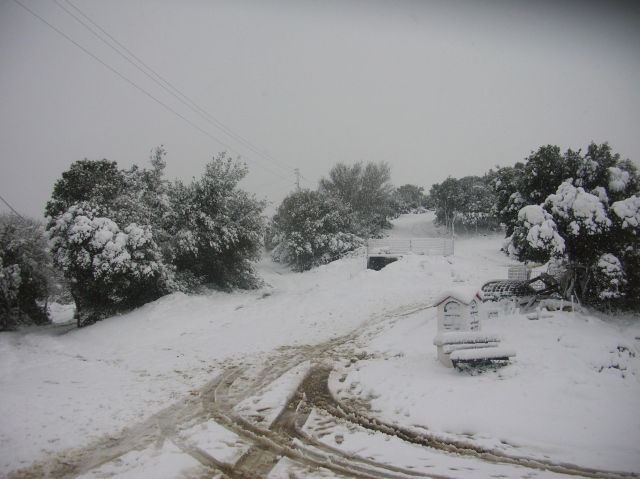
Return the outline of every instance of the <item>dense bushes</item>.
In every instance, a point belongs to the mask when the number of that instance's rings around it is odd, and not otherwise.
[[[467,176],[460,179],[448,178],[440,184],[434,184],[430,191],[430,200],[436,212],[436,222],[447,227],[451,231],[479,232],[477,231],[496,230],[499,226],[499,221],[494,212],[495,196],[489,185],[489,177]]]
[[[383,230],[391,226],[389,220],[399,214],[401,204],[390,181],[390,169],[386,163],[370,163],[364,164],[360,162],[350,166],[338,162],[330,171],[328,177],[321,179],[318,191],[296,191],[285,198],[267,229],[266,245],[273,249],[272,257],[277,261],[288,264],[299,272],[334,260],[362,245],[365,239],[381,235]],[[405,185],[404,192],[411,185]]]
[[[258,284],[250,261],[257,260],[260,254],[264,229],[264,221],[261,215],[264,205],[237,187],[238,183],[247,173],[247,169],[221,154],[207,165],[203,177],[186,186],[176,182],[171,193],[172,210],[166,229],[174,239],[172,243],[173,262],[179,274],[193,275],[201,283],[209,283],[222,287],[252,287]]]
[[[14,215],[0,215],[0,331],[13,328],[19,324],[44,324],[48,322],[46,303],[51,289],[53,274],[51,262],[46,250],[46,240],[42,225],[32,220],[24,219]]]
[[[352,228],[352,213],[349,207],[337,199],[313,191],[303,190],[290,194],[280,205],[269,228],[274,232],[271,241],[274,245],[273,258],[277,261],[288,264],[296,271],[303,271],[339,258],[345,253],[362,245],[362,239],[350,232]]]
[[[509,253],[521,260],[542,263],[552,259],[563,263],[568,273],[563,288],[566,295],[576,294],[585,302],[601,308],[608,308],[613,306],[638,307],[640,256],[638,252],[638,241],[640,234],[640,199],[638,195],[638,177],[634,167],[629,161],[621,161],[619,155],[613,154],[607,144],[599,145],[591,144],[585,155],[569,150],[561,157],[557,148],[547,146],[533,154],[522,169],[524,176],[515,183],[524,189],[511,194],[507,206],[517,203],[526,205],[518,209],[516,219],[510,218],[512,211],[505,215],[511,230],[506,247]],[[559,183],[556,174],[567,177],[549,194],[549,185]],[[529,203],[533,198],[542,199],[540,203]],[[535,179],[541,176],[546,176],[542,182]]]
[[[411,184],[405,184],[395,189],[393,193],[394,209],[399,214],[417,213],[426,211],[426,210],[429,205],[429,198],[425,195],[423,187]]]
[[[640,254],[638,246],[640,217],[639,178],[634,164],[614,153],[607,143],[599,144],[591,143],[585,152],[568,149],[563,154],[558,146],[544,145],[516,165],[491,170],[483,177],[449,178],[443,182],[432,186],[429,200],[436,208],[436,220],[453,230],[495,229],[500,223],[505,227],[507,236],[506,251],[519,260],[541,264],[550,260],[563,265],[562,288],[565,295],[575,294],[586,303],[602,308],[618,306],[640,308]]]
[[[69,281],[75,303],[78,325],[88,324],[115,312],[137,306],[175,290],[189,290],[204,284],[227,288],[233,286],[250,287],[256,283],[249,261],[257,257],[263,230],[262,204],[237,188],[238,183],[247,173],[246,168],[220,154],[209,163],[202,178],[187,185],[168,182],[163,178],[165,150],[158,148],[153,152],[150,170],[134,167],[128,170],[119,170],[115,162],[85,160],[74,163],[56,184],[45,211],[49,218],[47,226],[54,263]]]
[[[320,179],[319,189],[321,193],[340,201],[350,208],[352,215],[351,232],[365,238],[379,236],[382,230],[391,227],[389,220],[397,215],[397,207],[393,197],[394,189],[390,182],[390,169],[387,163],[365,163],[360,162],[349,166],[339,162],[330,171],[328,177]]]

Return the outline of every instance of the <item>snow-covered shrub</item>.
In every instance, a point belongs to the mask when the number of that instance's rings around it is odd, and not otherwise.
[[[157,298],[166,292],[167,275],[160,251],[154,240],[150,227],[131,223],[122,228],[116,222],[100,213],[100,208],[86,201],[71,206],[64,212],[50,219],[48,228],[54,264],[61,269],[70,282],[71,292],[76,303],[78,324],[83,325],[93,322],[113,312],[137,306]]]
[[[607,308],[613,303],[640,308],[640,253],[637,244],[640,233],[640,200],[638,193],[640,182],[636,167],[630,160],[622,160],[607,143],[599,144],[591,143],[585,152],[569,150],[562,154],[557,146],[548,145],[540,148],[514,167],[500,168],[493,175],[492,186],[497,195],[496,209],[501,220],[506,226],[509,237],[504,248],[507,252],[523,261],[544,262],[552,258],[562,257],[571,278],[566,284],[565,294],[576,292],[583,301]],[[612,266],[615,262],[614,257],[619,264],[619,270]]]
[[[607,307],[615,303],[637,307],[640,275],[640,254],[637,246],[640,229],[640,200],[637,195],[608,205],[606,187],[601,187],[605,194],[595,195],[573,185],[573,179],[562,183],[554,194],[550,194],[542,205],[527,205],[520,210],[514,232],[507,242],[507,252],[523,261],[545,262],[551,258],[564,258],[572,277],[567,286],[566,294],[577,293],[583,301],[599,307]]]
[[[611,217],[614,224],[615,237],[611,239],[617,246],[616,250],[624,268],[626,283],[624,289],[625,303],[636,309],[640,309],[640,249],[638,245],[640,241],[640,195],[635,195],[626,199],[613,203],[611,207],[612,212]]]
[[[165,150],[160,146],[151,152],[151,169],[141,169],[135,166],[127,170],[119,170],[115,162],[85,160],[73,163],[56,184],[51,200],[47,204],[48,226],[55,263],[70,282],[79,324],[86,324],[116,311],[137,306],[171,291],[188,291],[206,283],[224,287],[250,287],[257,283],[251,264],[259,255],[263,233],[262,203],[237,188],[237,184],[247,173],[246,167],[236,164],[221,154],[208,165],[202,178],[186,186],[179,182],[172,184],[163,178]]]
[[[599,197],[586,192],[580,187],[575,188],[570,180],[560,185],[556,193],[548,196],[544,204],[556,221],[564,224],[567,234],[574,237],[589,237],[605,233],[612,224],[606,212],[606,205],[602,203]]]
[[[507,228],[507,235],[511,234],[515,225],[518,221],[518,212],[523,206],[544,203],[548,196],[556,193],[559,186],[571,178],[573,186],[598,197],[602,203],[607,204],[627,198],[638,191],[638,178],[636,166],[628,160],[622,160],[619,154],[615,154],[607,143],[599,144],[591,143],[584,154],[580,150],[576,151],[569,149],[562,154],[559,147],[551,145],[542,146],[525,159],[524,163],[518,163],[513,167],[505,167],[489,173],[493,178],[491,185],[497,197],[495,205],[496,213]]]
[[[238,184],[248,172],[246,166],[235,162],[222,153],[209,163],[202,178],[187,185],[178,182],[170,190],[172,209],[165,222],[167,231],[171,238],[171,250],[172,262],[176,266],[179,280],[188,284],[211,284],[224,288],[237,287],[250,288],[258,284],[252,264],[259,257],[264,232],[263,203],[239,188]]]
[[[506,244],[508,253],[517,258],[543,262],[552,257],[558,257],[563,255],[565,251],[565,242],[558,232],[558,228],[551,215],[539,205],[528,205],[520,210],[517,223],[511,236]]]
[[[620,227],[629,232],[635,236],[640,236],[640,196],[634,195],[624,200],[613,203],[611,208],[615,215],[614,219],[620,222]]]
[[[315,191],[302,190],[293,193],[283,200],[274,217],[272,223],[274,249],[272,253],[274,260],[290,265],[295,271],[303,271],[335,260],[364,244],[362,239],[351,233],[351,209],[339,200]]]
[[[601,300],[608,301],[606,300],[617,299],[622,296],[622,290],[626,283],[626,276],[621,263],[617,257],[609,253],[605,253],[599,257],[593,270],[593,281],[590,286],[594,293]]]
[[[55,184],[52,196],[46,207],[48,222],[47,228],[51,241],[54,264],[64,273],[76,305],[76,315],[79,325],[88,324],[117,311],[137,306],[168,292],[174,283],[170,264],[166,262],[161,252],[166,241],[162,221],[166,213],[166,181],[162,180],[164,150],[158,147],[151,158],[152,170],[144,170],[134,166],[129,170],[120,170],[115,162],[85,160],[74,162]]]
[[[46,249],[46,240],[42,225],[32,220],[20,218],[16,216],[2,215],[0,219],[0,331],[6,329],[14,327],[19,323],[43,324],[49,322],[45,304],[51,288],[53,273],[51,267],[51,261]]]

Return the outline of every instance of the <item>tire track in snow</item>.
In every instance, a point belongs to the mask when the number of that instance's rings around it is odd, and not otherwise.
[[[349,453],[325,444],[301,430],[313,407],[323,410],[337,421],[347,422],[376,433],[384,433],[443,454],[453,454],[490,463],[520,466],[529,470],[541,470],[581,476],[614,479],[632,478],[638,475],[584,468],[577,466],[508,455],[500,451],[489,450],[462,442],[451,441],[386,423],[372,416],[364,409],[342,403],[335,399],[329,390],[328,379],[334,362],[353,356],[354,350],[394,321],[429,307],[430,301],[406,306],[375,315],[351,333],[316,345],[282,347],[269,356],[259,356],[252,362],[231,365],[219,376],[198,390],[198,397],[190,397],[164,409],[143,422],[126,429],[119,435],[106,437],[93,442],[84,448],[64,451],[29,467],[10,474],[9,479],[42,477],[72,478],[113,461],[131,451],[144,449],[167,440],[172,441],[180,450],[194,458],[209,472],[218,472],[231,479],[266,477],[280,458],[285,457],[310,470],[322,468],[342,476],[366,479],[408,479],[418,477],[446,478],[445,476],[430,474],[381,463]],[[315,364],[269,429],[252,423],[234,413],[232,408],[244,399],[250,397],[289,370],[310,359]],[[221,462],[202,449],[180,438],[180,431],[212,419],[253,445],[234,465]]]

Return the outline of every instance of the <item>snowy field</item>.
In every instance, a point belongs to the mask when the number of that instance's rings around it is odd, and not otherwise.
[[[552,313],[534,321],[516,313],[482,321],[482,330],[499,333],[517,354],[509,366],[479,375],[458,372],[438,364],[433,339],[436,333],[435,309],[429,307],[441,292],[461,286],[480,286],[485,280],[505,278],[510,260],[499,252],[500,236],[457,238],[453,258],[408,256],[378,272],[365,269],[364,257],[355,255],[305,273],[293,273],[266,258],[257,266],[266,284],[258,291],[196,295],[172,294],[130,313],[78,330],[67,324],[71,311],[58,307],[56,326],[0,334],[0,477],[30,466],[31,478],[47,472],[46,461],[55,457],[60,464],[81,456],[84,465],[71,470],[70,477],[201,477],[206,464],[233,464],[251,455],[249,427],[286,428],[279,421],[282,407],[289,404],[313,364],[330,366],[329,387],[335,399],[358,407],[386,423],[449,440],[467,443],[508,455],[602,470],[640,473],[640,318],[599,316],[582,313]],[[318,432],[323,413],[313,408],[303,429],[316,443],[307,455],[360,454],[394,467],[458,477],[491,474],[513,477],[560,477],[551,472],[540,475],[513,465],[499,466],[390,439],[394,446],[385,449],[383,435],[335,420]],[[334,459],[331,470],[296,459],[295,449],[264,474],[270,477],[342,477]],[[390,234],[403,237],[435,235],[431,215],[404,215]],[[145,431],[165,430],[162,442],[126,449],[126,431]],[[117,454],[89,460],[86,448],[111,441],[119,447]],[[205,415],[209,389],[221,408]],[[225,378],[237,381],[222,394]],[[242,381],[256,385],[240,391]],[[224,423],[237,414],[239,423]],[[469,473],[454,472],[465,464]]]

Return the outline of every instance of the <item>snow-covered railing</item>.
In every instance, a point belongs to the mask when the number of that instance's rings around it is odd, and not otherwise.
[[[389,237],[380,239],[370,239],[367,243],[367,256],[389,256],[407,254],[413,254],[435,256],[448,256],[454,254],[454,242],[452,238],[414,238],[406,239]]]

